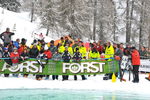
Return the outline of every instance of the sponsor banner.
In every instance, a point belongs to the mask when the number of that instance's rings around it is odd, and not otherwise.
[[[141,64],[139,68],[139,71],[148,72],[150,72],[150,59],[141,59],[140,62],[141,60]],[[128,69],[129,65],[132,66],[131,64],[131,60],[130,59],[129,61],[127,56],[123,56],[121,64],[121,68],[124,69]]]
[[[141,59],[141,65],[139,69],[139,71],[148,72],[150,72],[150,59]]]
[[[118,72],[118,61],[108,61],[90,60],[86,60],[78,62],[79,63],[74,62],[66,63],[61,61],[45,60],[36,60],[31,59],[33,60],[27,60],[20,63],[18,65],[12,66],[8,64],[3,60],[0,61],[0,72],[1,74],[8,73],[16,73],[31,74],[48,75],[81,75],[99,74],[103,74],[108,73]]]

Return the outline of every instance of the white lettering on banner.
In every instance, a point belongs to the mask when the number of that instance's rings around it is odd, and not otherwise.
[[[7,68],[7,64],[5,63],[2,70],[3,71],[7,69],[11,72],[23,72],[24,69],[26,69],[26,72],[37,73],[42,73],[42,68],[43,70],[42,66],[36,67],[38,66],[33,65],[35,64],[39,64],[35,61],[26,61],[26,62],[19,64],[15,66],[11,66],[10,68]],[[43,64],[45,63],[43,62],[42,62]]]
[[[68,69],[71,73],[74,73],[75,74],[80,72],[83,73],[86,71],[86,72],[91,73],[103,72],[103,65],[106,63],[96,62],[85,62],[80,64],[78,63],[63,63],[63,73],[66,73]]]

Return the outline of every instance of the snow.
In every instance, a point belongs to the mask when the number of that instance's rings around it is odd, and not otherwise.
[[[148,74],[140,74],[140,82],[138,83],[132,83],[132,74],[131,77],[131,81],[128,81],[128,75],[126,72],[125,76],[126,82],[120,82],[119,78],[114,84],[111,80],[105,80],[104,82],[103,77],[105,75],[100,75],[92,76],[88,77],[87,75],[87,80],[81,80],[81,76],[78,76],[78,80],[76,81],[73,80],[73,76],[69,76],[69,80],[65,81],[62,81],[62,76],[59,76],[59,80],[54,80],[50,79],[48,80],[44,80],[44,78],[40,81],[34,80],[36,79],[32,76],[29,76],[29,78],[25,78],[20,75],[19,78],[16,78],[12,77],[6,78],[2,76],[0,78],[0,89],[24,89],[45,89],[65,89],[82,90],[101,90],[116,91],[130,92],[135,93],[146,94],[150,94],[149,89],[150,91],[150,81],[149,81],[144,78],[148,76]]]
[[[48,42],[50,42],[50,40],[59,38],[56,36],[51,37],[47,37],[45,36],[46,32],[46,29],[40,28],[39,25],[39,18],[35,18],[37,19],[35,22],[31,23],[30,20],[30,15],[29,17],[30,13],[29,12],[25,12],[17,13],[13,12],[3,9],[0,6],[0,33],[4,32],[8,26],[10,28],[11,32],[14,32],[15,34],[12,38],[13,42],[14,41],[18,38],[20,39],[23,38],[27,39],[27,45],[30,45],[32,43],[33,39],[34,39],[33,34],[36,33],[38,34],[43,33],[45,37],[45,41]],[[2,42],[1,39],[0,42]]]

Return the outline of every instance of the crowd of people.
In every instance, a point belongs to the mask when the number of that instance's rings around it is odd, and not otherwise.
[[[18,64],[19,64],[19,59],[25,60],[29,58],[44,58],[56,60],[62,60],[65,62],[70,62],[71,58],[74,62],[78,62],[83,59],[100,59],[103,61],[105,60],[110,61],[114,58],[118,58],[119,56],[119,67],[121,64],[121,60],[123,56],[124,55],[129,56],[130,54],[131,58],[133,67],[133,73],[135,77],[133,81],[134,82],[139,82],[138,71],[140,63],[140,56],[142,57],[146,57],[150,56],[150,50],[144,47],[141,47],[141,50],[138,51],[135,47],[131,46],[130,44],[126,45],[126,48],[124,48],[124,44],[122,43],[116,44],[118,43],[113,43],[109,41],[105,43],[102,42],[104,41],[92,42],[94,43],[89,43],[90,45],[88,49],[80,39],[76,40],[68,39],[72,37],[67,36],[65,37],[61,37],[59,42],[56,44],[54,40],[52,40],[48,43],[45,42],[44,39],[45,38],[36,40],[38,39],[33,40],[32,44],[29,46],[26,45],[27,40],[23,38],[21,39],[16,39],[16,41],[12,41],[11,38],[12,34],[13,36],[15,34],[9,31],[11,30],[8,28],[7,27],[6,31],[1,34],[0,33],[0,37],[3,41],[2,45],[1,43],[0,46],[0,58],[12,58],[10,59],[4,59],[8,64],[14,66]],[[68,80],[68,77],[70,76],[64,75],[62,76],[63,80]],[[52,78],[53,80],[58,79],[58,75],[52,75]],[[40,79],[44,76],[38,75],[37,74],[37,79]],[[82,76],[82,80],[85,80],[86,78],[83,74]],[[77,76],[75,74],[74,76],[74,80],[77,80]],[[10,76],[8,75],[10,74],[5,74],[6,77]],[[49,79],[49,77],[47,74],[46,79]],[[27,74],[23,75],[26,76],[27,76]]]

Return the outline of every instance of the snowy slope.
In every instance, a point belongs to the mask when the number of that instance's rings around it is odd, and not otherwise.
[[[10,28],[11,32],[13,32],[16,34],[11,38],[14,40],[16,40],[18,38],[24,38],[28,40],[27,43],[29,46],[30,44],[33,40],[32,34],[35,33],[39,34],[41,33],[45,34],[46,33],[46,29],[40,29],[39,26],[39,21],[36,21],[32,23],[30,21],[29,12],[25,12],[17,13],[13,12],[3,9],[0,6],[0,33],[4,32],[8,26]],[[46,37],[46,41],[49,42],[52,38],[54,39],[58,37]]]

